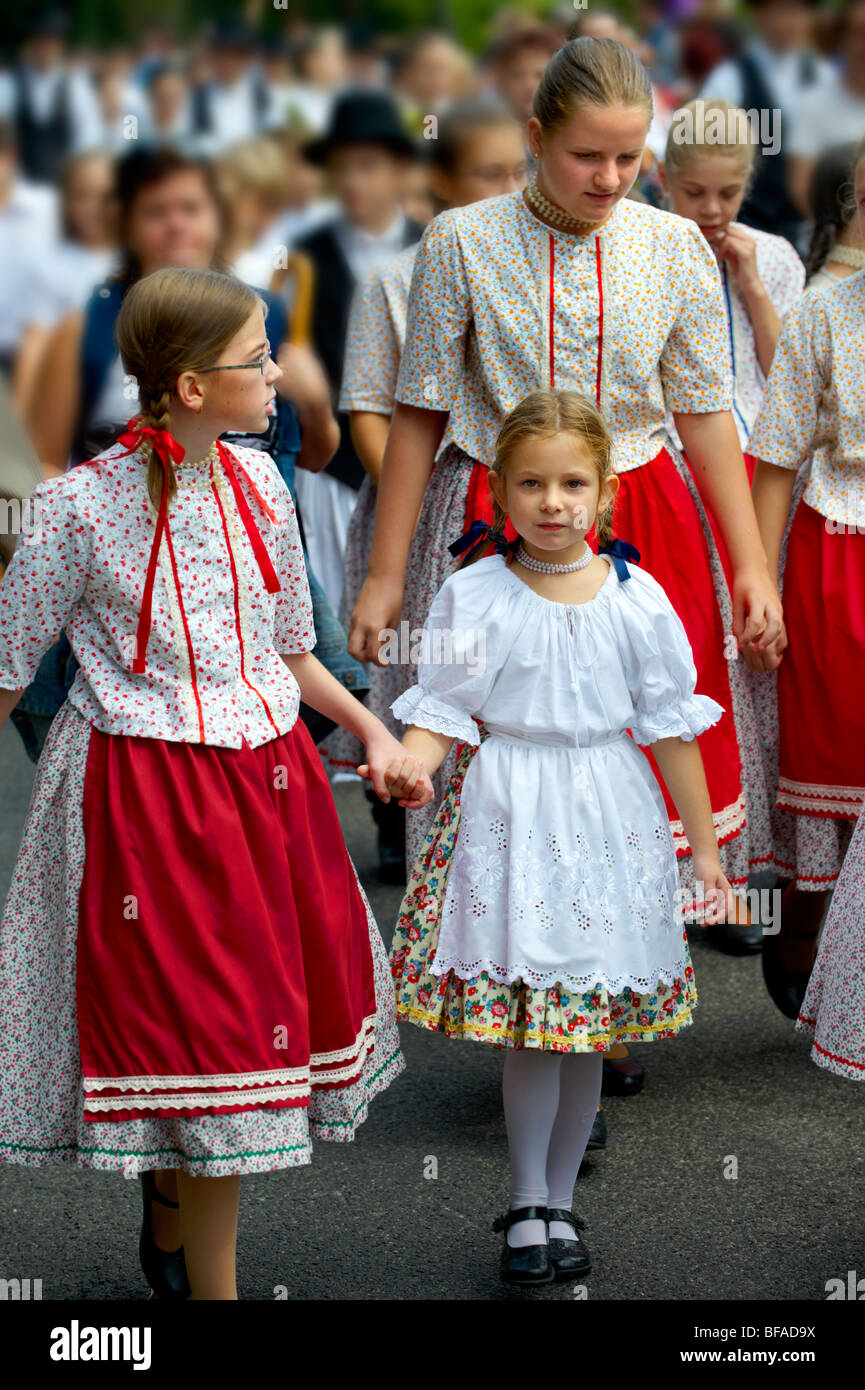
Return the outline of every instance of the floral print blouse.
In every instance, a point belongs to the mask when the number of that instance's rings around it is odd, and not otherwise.
[[[356,288],[351,307],[339,406],[340,412],[364,411],[390,416],[393,412],[395,387],[406,335],[409,289],[417,251],[417,243],[403,250],[392,262],[374,272]]]
[[[397,400],[417,407],[450,412],[442,447],[453,441],[479,462],[492,463],[495,440],[505,414],[532,390],[549,387],[583,390],[598,402],[613,431],[616,467],[620,472],[650,462],[665,444],[667,412],[705,413],[731,409],[732,397],[728,327],[721,279],[715,256],[694,222],[628,199],[620,200],[598,232],[582,235],[550,229],[529,210],[519,192],[441,213],[429,225],[418,248],[408,305],[408,332],[395,392]]]
[[[865,268],[824,293],[804,295],[785,318],[766,385],[763,403],[752,435],[750,453],[776,466],[795,470],[811,458],[810,477],[802,500],[830,521],[851,526],[865,526]]]
[[[237,478],[280,584],[279,592],[268,592],[223,463],[217,457],[176,467],[177,492],[170,502],[156,567],[144,674],[133,674],[137,630],[157,515],[148,494],[143,453],[126,454],[119,443],[96,460],[40,484],[33,493],[32,523],[22,535],[0,586],[0,688],[22,690],[33,678],[42,657],[64,628],[80,666],[68,696],[71,703],[101,732],[240,748],[243,739],[253,748],[292,728],[299,710],[300,688],[280,655],[310,651],[315,643],[311,602],[293,502],[272,458],[262,451],[232,446]]]

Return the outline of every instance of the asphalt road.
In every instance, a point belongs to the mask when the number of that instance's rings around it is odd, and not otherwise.
[[[715,952],[696,933],[691,946],[700,998],[693,1027],[677,1038],[638,1048],[649,1075],[642,1095],[607,1101],[608,1148],[586,1158],[574,1207],[588,1223],[586,1239],[596,1264],[586,1281],[589,1299],[826,1300],[826,1280],[865,1273],[865,1150],[861,1087],[821,1070],[810,1059],[808,1044],[775,1009],[765,993],[758,958],[733,959]],[[499,1236],[490,1233],[491,1219],[507,1205],[507,1149],[500,1099],[501,1053],[478,1044],[442,1039],[405,1024],[402,1031],[407,1071],[372,1107],[353,1144],[318,1144],[311,1166],[243,1179],[239,1247],[239,1288],[243,1299],[270,1300],[281,1285],[292,1299],[571,1300],[575,1291],[567,1284],[522,1294],[498,1282]],[[0,1168],[0,1278],[42,1278],[44,1299],[144,1299],[148,1293],[137,1263],[139,1185],[112,1174],[2,1164]],[[334,787],[346,839],[388,945],[402,894],[375,881],[375,833],[361,786],[354,782]],[[34,774],[13,728],[0,730],[0,901],[8,886]],[[437,1178],[425,1177],[429,1155],[437,1158]],[[725,1177],[730,1155],[737,1159],[738,1177]]]

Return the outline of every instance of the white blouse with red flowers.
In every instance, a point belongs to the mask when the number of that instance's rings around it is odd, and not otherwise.
[[[42,657],[64,628],[80,665],[68,700],[100,731],[230,747],[257,746],[293,727],[301,703],[298,683],[279,654],[301,654],[315,646],[312,606],[292,498],[269,454],[232,445],[236,481],[248,506],[248,524],[256,527],[279,583],[279,591],[269,592],[227,469],[218,456],[176,467],[177,491],[170,502],[155,569],[143,674],[133,672],[147,569],[156,530],[156,513],[147,491],[144,453],[127,454],[119,443],[91,462],[39,485],[34,492],[31,534],[22,534],[0,588],[0,687],[17,691],[31,683]]]

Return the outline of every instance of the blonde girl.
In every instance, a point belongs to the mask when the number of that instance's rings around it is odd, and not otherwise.
[[[804,266],[795,248],[784,238],[739,223],[736,219],[753,179],[758,154],[747,113],[722,99],[693,100],[674,114],[659,175],[674,212],[695,222],[714,251],[721,273],[730,339],[730,362],[734,383],[733,413],[750,477],[754,465],[747,452],[751,429],[758,412],[783,316],[801,295],[805,282]],[[701,129],[697,121],[702,121],[702,134],[717,132],[725,138],[710,141],[685,138]]]
[[[0,930],[0,1158],[29,1165],[61,1163],[141,1175],[144,1205],[140,1250],[145,1277],[161,1298],[234,1299],[239,1176],[310,1162],[310,1138],[350,1140],[374,1097],[402,1068],[382,943],[341,834],[327,779],[298,709],[301,698],[365,741],[373,783],[383,794],[385,769],[407,757],[391,734],[313,658],[312,610],[292,500],[269,454],[220,442],[225,431],[261,432],[280,371],[270,357],[263,302],[248,285],[212,270],[165,269],[142,278],[124,298],[116,329],[124,369],[137,379],[142,412],[109,451],[35,490],[38,527],[22,538],[0,587],[0,723],[6,718],[61,628],[67,633],[80,670],[46,741]]]
[[[494,1227],[506,1232],[500,1272],[508,1283],[533,1284],[580,1278],[592,1265],[571,1208],[574,1184],[597,1110],[603,1056],[614,1042],[668,1038],[690,1023],[696,995],[683,920],[674,842],[660,787],[639,744],[651,745],[692,846],[698,898],[688,908],[717,917],[731,889],[721,865],[697,736],[721,717],[721,706],[695,689],[698,680],[685,630],[659,583],[635,563],[636,551],[611,537],[612,507],[620,484],[611,467],[611,438],[594,403],[577,392],[538,390],[510,412],[497,440],[489,484],[496,504],[495,530],[478,521],[451,549],[477,555],[486,536],[497,550],[452,573],[436,595],[426,622],[417,682],[394,702],[393,714],[411,726],[401,743],[431,773],[457,743],[458,764],[403,899],[391,954],[399,1016],[427,1030],[506,1049],[503,1091],[510,1157],[510,1205]],[[415,811],[429,802],[429,791],[414,771],[387,782],[401,804]],[[603,553],[595,556],[585,539],[597,524]],[[517,534],[513,543],[502,535],[506,516]]]

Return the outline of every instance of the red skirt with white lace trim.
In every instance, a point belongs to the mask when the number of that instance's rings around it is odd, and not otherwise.
[[[697,676],[697,691],[716,700],[726,711],[720,721],[698,738],[706,775],[717,840],[723,846],[745,832],[746,818],[739,749],[734,720],[723,624],[714,585],[706,538],[694,502],[670,455],[664,448],[649,464],[621,473],[614,515],[614,533],[637,547],[641,557],[640,565],[661,584],[684,626],[693,653]],[[655,761],[646,749],[663,792],[679,857],[690,852],[682,823]],[[598,545],[594,533],[589,539],[594,549]]]
[[[802,501],[796,511],[790,535],[784,579],[784,604],[789,643],[778,671],[778,704],[780,735],[780,775],[777,807],[801,815],[856,819],[865,801],[865,702],[861,693],[865,671],[865,534],[833,530],[822,515]]]
[[[86,854],[79,901],[77,1000],[85,1117],[89,1120],[170,1119],[309,1105],[310,1088],[341,1088],[355,1083],[374,1044],[376,1004],[368,919],[350,863],[326,775],[306,726],[298,719],[291,731],[254,749],[244,742],[240,749],[92,733],[85,774],[83,814]]]

